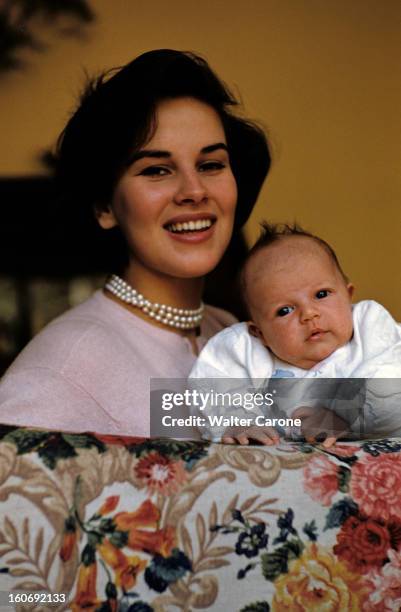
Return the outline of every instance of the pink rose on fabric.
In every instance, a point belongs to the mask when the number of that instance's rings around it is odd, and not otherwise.
[[[339,482],[338,480],[339,468],[331,461],[326,456],[318,454],[313,456],[305,467],[303,472],[304,476],[304,489],[314,500],[319,502],[325,506],[329,506],[332,501],[332,497],[337,493]]]
[[[188,473],[185,468],[185,463],[181,460],[174,461],[160,454],[155,450],[140,459],[137,464],[134,470],[136,476],[147,488],[150,494],[157,493],[168,496],[172,495],[178,492],[186,482],[188,478]]]
[[[364,612],[389,612],[398,611],[401,607],[401,553],[390,549],[387,554],[389,562],[382,567],[380,571],[372,571],[367,577],[367,585],[371,591],[368,601],[365,602],[363,608]]]
[[[358,504],[361,512],[370,518],[381,519],[387,521],[391,516],[401,520],[401,454],[396,452],[391,454],[383,454],[377,457],[370,456],[360,460],[353,465],[351,473],[350,486],[350,492],[353,498]]]

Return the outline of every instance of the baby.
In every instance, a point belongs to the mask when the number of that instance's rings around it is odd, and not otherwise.
[[[364,301],[352,306],[351,301],[354,288],[345,275],[332,248],[325,241],[295,226],[277,226],[264,223],[262,234],[248,256],[241,273],[241,289],[251,320],[247,323],[240,323],[224,330],[211,339],[201,353],[190,375],[191,379],[232,378],[260,379],[283,378],[387,378],[401,379],[401,328],[381,305],[373,301]],[[328,447],[350,429],[350,421],[325,407],[298,406],[291,413],[291,418],[302,419],[302,435],[310,442],[316,441],[316,433],[325,432],[324,446]],[[224,431],[222,442],[247,444],[252,438],[264,444],[274,444],[280,439],[277,431],[270,427],[253,426],[240,430]],[[372,390],[370,424],[375,429],[378,425],[373,405],[378,397]],[[215,431],[206,427],[201,433],[216,441]],[[394,424],[382,421],[385,432],[394,431]]]

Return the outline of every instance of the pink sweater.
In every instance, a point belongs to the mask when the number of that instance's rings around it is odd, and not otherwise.
[[[141,436],[149,435],[149,378],[186,378],[196,358],[188,339],[168,330],[160,329],[141,319],[105,296],[102,291],[97,291],[90,299],[54,320],[32,340],[16,359],[4,376],[0,384],[0,423],[13,424],[71,431],[93,431],[101,433]],[[201,335],[196,339],[200,350],[207,340],[223,328],[234,323],[234,318],[228,312],[208,306],[202,324]]]

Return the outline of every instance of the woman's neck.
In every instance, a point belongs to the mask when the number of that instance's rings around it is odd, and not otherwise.
[[[135,266],[129,266],[120,276],[133,288],[142,294],[145,298],[151,302],[184,309],[196,309],[200,306],[203,286],[203,279],[182,279],[171,277],[161,276],[150,271],[139,268],[135,269]],[[134,314],[152,325],[166,330],[165,324],[152,318],[141,309],[124,301],[105,288],[104,291],[106,296]],[[182,329],[168,326],[169,331],[188,338],[192,345],[194,354],[198,354],[198,348],[195,339],[199,332],[199,328]]]
[[[180,308],[191,309],[195,309],[199,307],[201,301],[204,283],[203,278],[178,278],[160,274],[152,270],[147,269],[132,262],[121,275],[125,281],[139,292],[147,299],[152,302]]]

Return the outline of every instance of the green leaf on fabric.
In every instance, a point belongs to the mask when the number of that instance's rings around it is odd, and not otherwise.
[[[318,536],[317,535],[317,528],[315,519],[314,519],[310,522],[305,524],[303,528],[303,531],[308,537],[311,541],[316,541]]]
[[[156,451],[162,455],[172,459],[180,459],[186,463],[189,470],[200,459],[207,455],[208,442],[198,441],[183,441],[167,439],[156,439],[154,440],[146,440],[139,444],[134,444],[127,447],[129,451],[138,457],[153,451]]]
[[[62,436],[66,442],[75,448],[83,448],[87,449],[95,447],[99,453],[104,453],[106,450],[104,443],[91,434],[75,434],[63,433]]]
[[[109,581],[106,586],[105,591],[106,597],[109,599],[117,599],[117,595],[118,595],[116,586],[111,582]]]
[[[70,444],[66,442],[62,435],[55,433],[57,434],[51,434],[38,450],[38,455],[43,461],[45,465],[51,469],[55,468],[58,460],[72,458],[77,456],[75,449]]]
[[[241,608],[240,612],[270,612],[270,607],[267,601],[258,601],[258,602],[254,602],[249,604],[242,608]]]
[[[314,452],[315,452],[315,450],[313,446],[305,442],[301,442],[298,447],[299,451],[306,454],[310,454]]]
[[[106,533],[110,533],[115,531],[116,530],[116,526],[112,518],[104,518],[100,521],[99,525],[99,529],[103,532]]]
[[[81,562],[86,566],[87,566],[91,565],[96,562],[96,551],[95,547],[90,545],[91,544],[86,544],[81,554]]]
[[[18,454],[23,454],[28,453],[38,448],[43,442],[47,440],[50,435],[48,431],[40,431],[21,428],[17,428],[9,432],[3,439],[3,441],[13,443],[17,448]]]
[[[127,612],[152,612],[155,610],[151,606],[146,603],[142,601],[137,601],[128,608]]]
[[[280,548],[287,551],[287,559],[292,560],[298,558],[302,553],[304,549],[304,544],[298,539],[287,540],[287,542]]]
[[[269,581],[273,581],[284,572],[285,574],[288,570],[288,552],[282,546],[275,551],[271,553],[265,553],[261,555],[262,571],[263,576]]]
[[[110,541],[114,546],[118,548],[122,548],[127,544],[128,540],[128,532],[126,531],[114,531],[110,537]]]
[[[338,478],[339,490],[344,493],[348,492],[349,488],[349,483],[351,475],[351,471],[350,469],[345,467],[346,466],[340,466],[339,469],[338,474]]]
[[[248,572],[252,570],[256,567],[256,564],[254,563],[250,563],[244,568],[240,569],[237,573],[237,579],[243,579],[246,577]]]
[[[281,546],[271,553],[265,553],[261,555],[262,569],[263,576],[268,580],[273,581],[280,575],[283,573],[287,573],[288,569],[288,561],[298,558],[301,555],[305,545],[298,539],[287,540],[284,545]]]
[[[65,520],[64,527],[64,531],[68,533],[75,533],[77,526],[75,516],[71,515]]]
[[[26,428],[18,428],[8,433],[2,440],[15,444],[18,454],[22,455],[31,452],[37,452],[39,457],[43,460],[44,464],[52,470],[59,459],[64,459],[77,456],[73,447],[65,441],[62,434],[55,432],[25,429]]]
[[[233,520],[239,521],[240,523],[244,524],[245,522],[245,521],[241,512],[237,509],[233,509],[231,512]]]
[[[350,498],[344,498],[333,505],[330,509],[327,515],[324,530],[340,527],[350,515],[356,515],[358,512],[358,505]]]
[[[17,426],[13,426],[1,424],[0,427],[0,441],[1,441],[10,433],[14,431],[19,428]]]
[[[183,552],[176,548],[172,552],[171,556],[166,558],[160,555],[156,555],[152,560],[151,564],[145,569],[145,580],[150,588],[160,593],[165,591],[170,583],[175,582],[186,574],[186,572],[192,570],[192,565],[190,560]]]
[[[103,539],[103,535],[95,531],[90,531],[88,534],[88,544],[93,547],[96,548],[96,546],[102,543]]]
[[[106,452],[106,445],[91,434],[74,434],[3,426],[0,429],[0,437],[3,441],[13,443],[17,448],[18,455],[24,454],[36,451],[47,467],[54,469],[59,459],[65,459],[77,456],[75,449],[84,448],[88,449],[94,447],[101,453]]]

